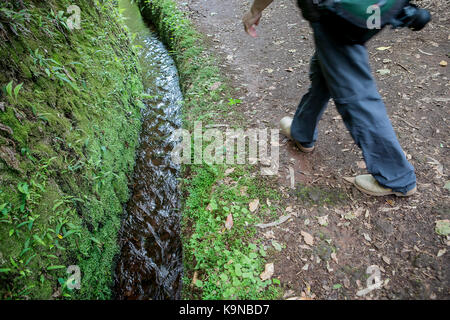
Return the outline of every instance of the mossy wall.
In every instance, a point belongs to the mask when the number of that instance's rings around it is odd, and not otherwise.
[[[114,1],[81,0],[76,2],[81,10],[81,29],[70,30],[67,25],[67,8],[75,2],[68,0],[33,1],[7,0],[0,3],[0,299],[19,298],[47,299],[67,297],[110,299],[114,258],[118,251],[117,240],[124,204],[129,197],[128,185],[133,169],[141,122],[140,115],[142,86],[138,62],[127,31],[122,26]],[[66,268],[70,265],[79,265],[81,273],[81,290],[68,290]]]

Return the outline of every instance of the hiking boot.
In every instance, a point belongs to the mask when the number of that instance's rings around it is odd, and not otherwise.
[[[417,191],[417,187],[415,187],[409,191],[405,194],[398,192],[396,192],[391,189],[386,188],[380,185],[371,174],[367,174],[365,175],[360,175],[356,177],[354,181],[354,186],[362,192],[372,196],[380,196],[395,195],[399,197],[405,197],[413,195]]]
[[[316,147],[304,147],[298,142],[291,138],[291,126],[293,119],[290,117],[285,117],[280,120],[280,129],[283,134],[293,141],[294,141],[295,144],[302,152],[307,153],[311,153],[314,149]]]

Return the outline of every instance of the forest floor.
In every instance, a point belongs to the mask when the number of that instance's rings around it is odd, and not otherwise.
[[[267,205],[276,206],[280,217],[290,213],[291,218],[278,226],[261,230],[258,236],[269,246],[276,247],[268,262],[274,263],[275,271],[273,276],[281,281],[284,298],[327,299],[449,299],[450,275],[449,238],[437,232],[450,218],[448,169],[449,161],[449,68],[444,61],[449,61],[450,46],[449,11],[439,9],[439,1],[420,1],[434,16],[434,20],[424,31],[415,33],[409,30],[385,30],[368,44],[371,62],[381,94],[385,101],[391,120],[408,158],[415,167],[418,181],[418,193],[410,198],[383,197],[377,198],[366,196],[344,181],[343,177],[365,173],[365,165],[361,153],[346,129],[332,102],[322,118],[316,150],[311,154],[301,154],[288,139],[280,138],[280,168],[278,177],[270,180],[270,185],[282,195],[281,200]],[[205,35],[211,52],[220,58],[222,71],[236,90],[236,98],[243,102],[235,110],[247,119],[250,127],[277,128],[279,120],[286,115],[293,115],[300,99],[309,86],[308,71],[310,57],[313,53],[312,31],[292,1],[276,1],[264,12],[256,39],[249,37],[243,30],[241,18],[251,4],[247,1],[196,0],[188,1],[178,0],[179,8],[186,12],[198,30]],[[381,273],[382,288],[357,296],[358,291],[366,288],[367,268],[372,265],[378,266]],[[291,190],[290,168],[294,168],[296,188]]]

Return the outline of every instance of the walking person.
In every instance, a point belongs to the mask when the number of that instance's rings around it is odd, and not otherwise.
[[[330,12],[325,12],[319,9],[314,0],[298,0],[304,19],[309,21],[314,33],[315,52],[311,59],[310,76],[311,85],[308,92],[302,98],[293,118],[285,117],[280,122],[281,132],[293,140],[301,151],[308,153],[314,150],[318,134],[317,125],[332,97],[344,122],[355,142],[362,150],[369,174],[356,176],[353,184],[364,193],[374,196],[394,195],[399,196],[410,196],[416,192],[416,178],[413,167],[407,160],[388,118],[385,106],[378,92],[369,64],[368,53],[364,44],[380,30],[359,29],[346,20]],[[274,0],[255,0],[250,10],[244,17],[243,21],[246,32],[253,37],[257,37],[256,30],[264,9]]]

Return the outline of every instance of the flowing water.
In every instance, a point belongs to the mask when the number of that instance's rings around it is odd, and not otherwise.
[[[182,258],[180,235],[180,204],[177,180],[180,168],[171,161],[170,154],[175,142],[170,138],[171,133],[181,126],[181,106],[182,96],[179,86],[177,71],[175,64],[151,27],[144,22],[137,6],[130,0],[120,0],[119,5],[128,27],[132,33],[136,35],[133,44],[141,47],[139,56],[143,74],[143,80],[146,93],[155,97],[148,103],[143,111],[143,121],[139,149],[137,154],[131,198],[127,204],[120,237],[121,252],[117,263],[115,279],[115,291],[117,299],[179,299],[181,290]]]

